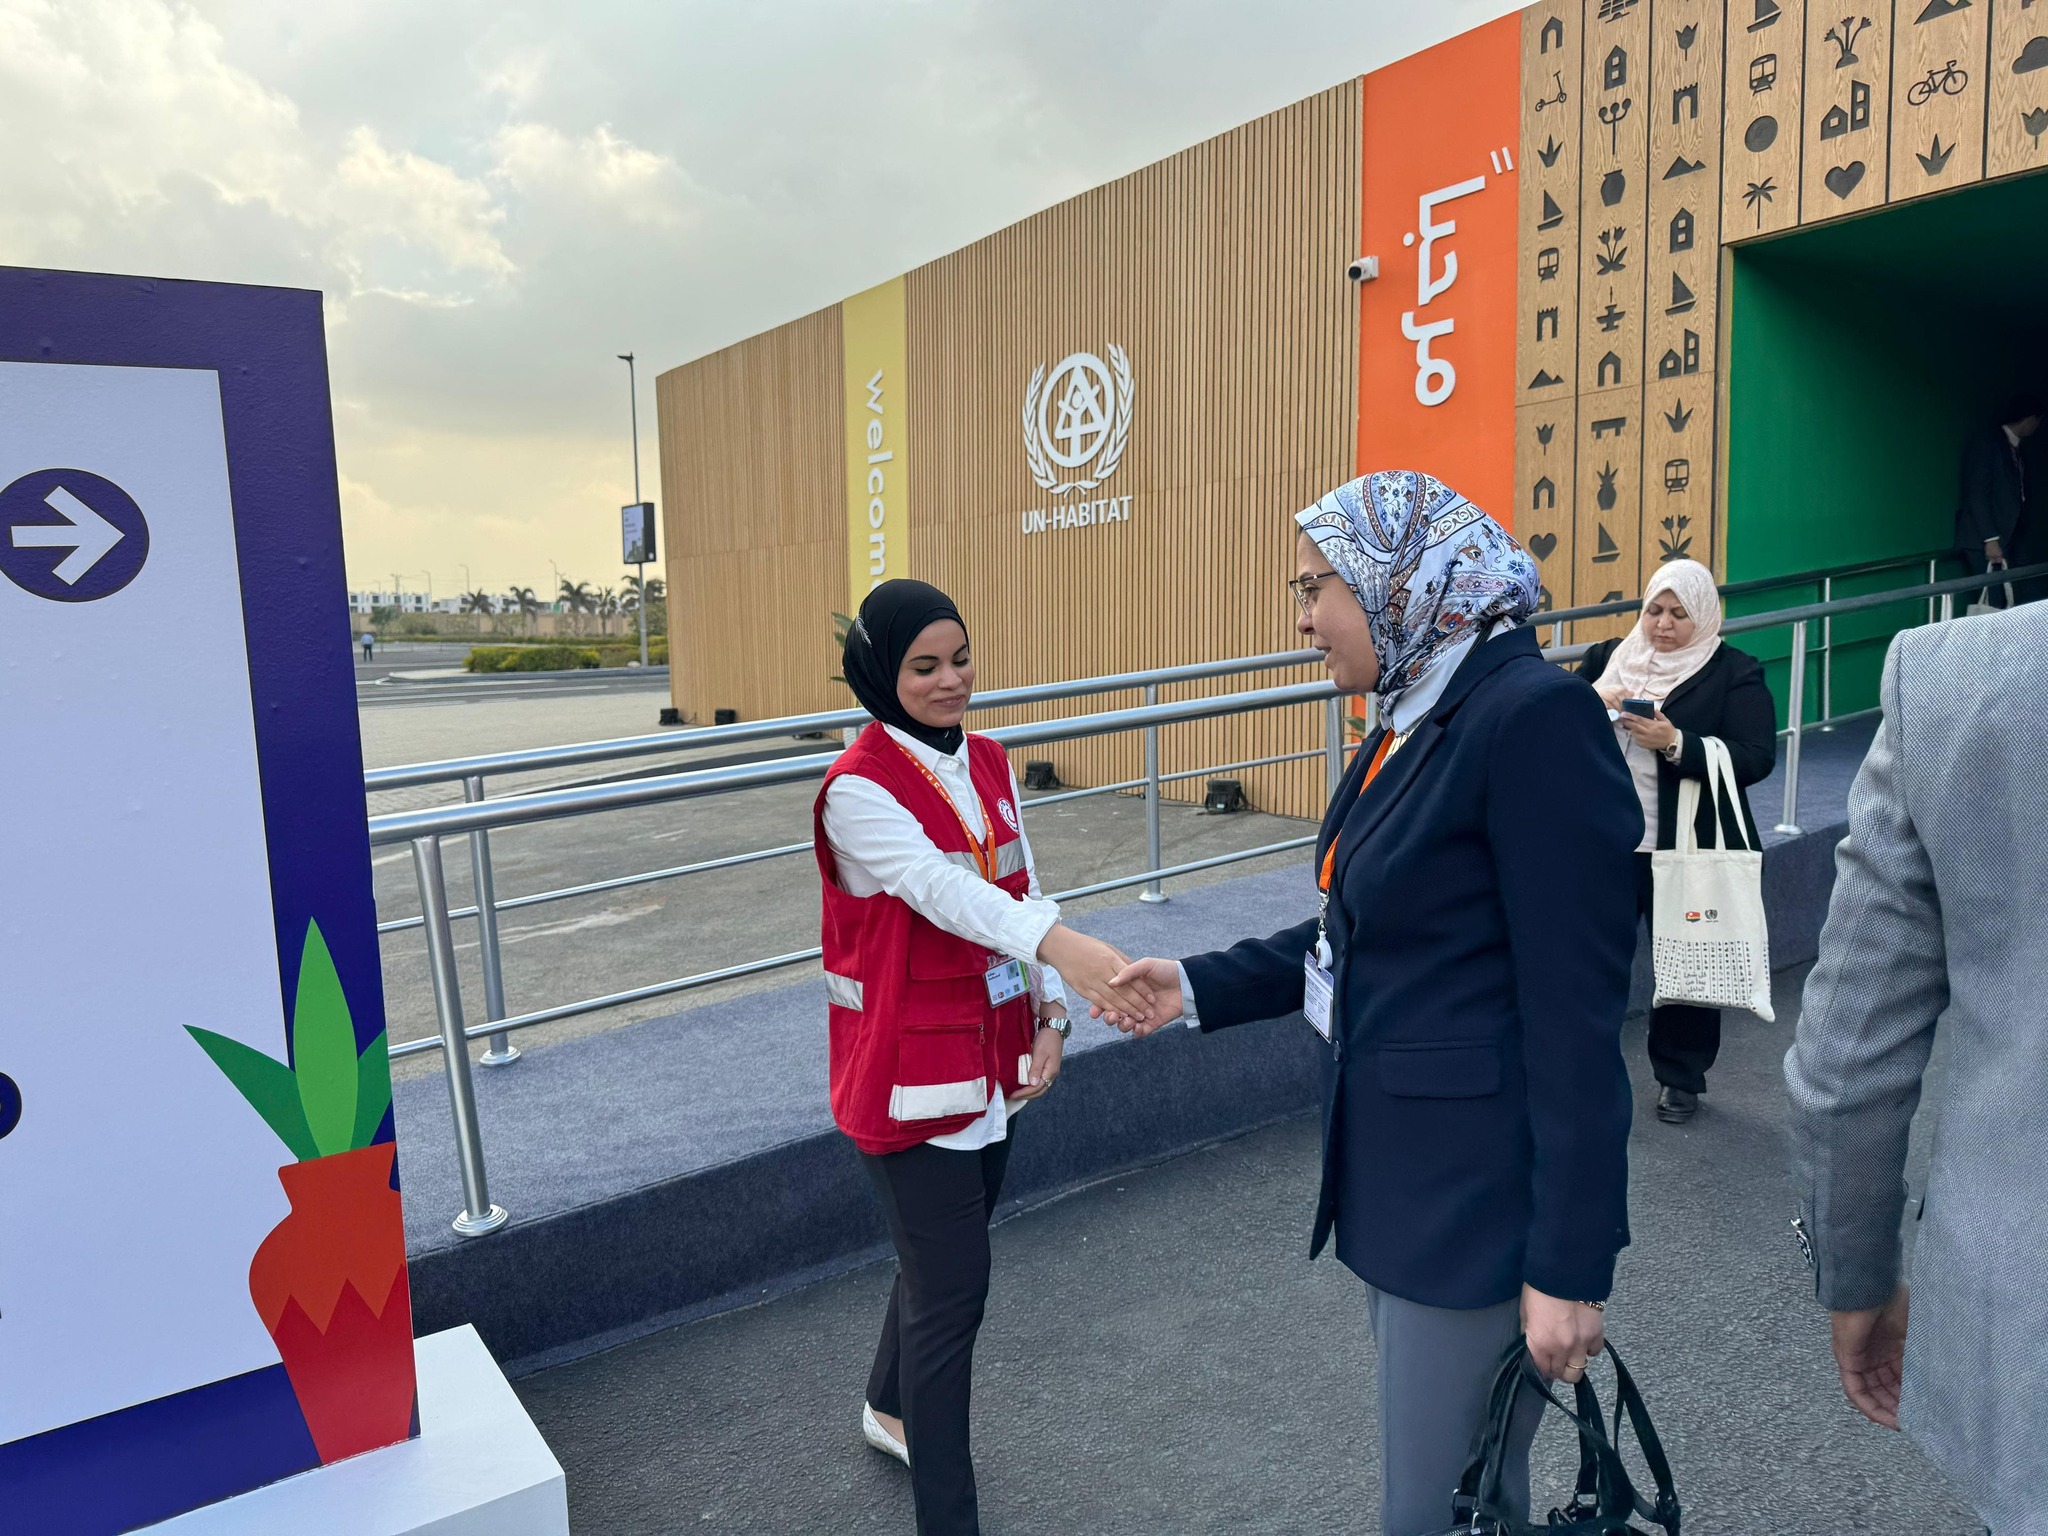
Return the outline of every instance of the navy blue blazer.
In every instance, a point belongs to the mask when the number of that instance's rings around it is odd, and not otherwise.
[[[1423,1305],[1479,1309],[1518,1296],[1524,1282],[1553,1297],[1604,1301],[1627,1233],[1626,1189],[1631,1088],[1619,1041],[1637,935],[1634,851],[1644,832],[1640,805],[1596,692],[1542,658],[1534,632],[1523,627],[1480,644],[1363,796],[1359,789],[1379,736],[1364,744],[1326,815],[1313,869],[1341,825],[1328,919],[1335,985],[1334,1044],[1327,1061],[1323,1171],[1311,1256],[1320,1253],[1334,1225],[1339,1259],[1369,1284]],[[1303,1005],[1303,956],[1316,942],[1315,921],[1184,961],[1203,1030],[1288,1014]]]

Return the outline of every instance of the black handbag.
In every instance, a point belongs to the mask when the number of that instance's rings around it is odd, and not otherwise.
[[[1632,1376],[1610,1342],[1605,1348],[1616,1377],[1616,1399],[1610,1436],[1595,1389],[1583,1378],[1574,1385],[1574,1403],[1569,1407],[1556,1396],[1529,1359],[1525,1340],[1518,1337],[1504,1354],[1489,1393],[1486,1415],[1476,1433],[1471,1456],[1453,1498],[1452,1523],[1439,1536],[1545,1536],[1562,1531],[1584,1536],[1650,1536],[1634,1519],[1648,1520],[1668,1536],[1680,1536],[1681,1511],[1665,1453]],[[1580,1441],[1580,1464],[1573,1498],[1538,1522],[1522,1522],[1507,1511],[1501,1493],[1517,1390],[1524,1383],[1572,1422]],[[1617,1449],[1626,1416],[1657,1491],[1653,1501],[1638,1492]]]

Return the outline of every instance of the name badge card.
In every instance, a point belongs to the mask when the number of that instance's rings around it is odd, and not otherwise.
[[[1304,955],[1304,995],[1303,1012],[1309,1023],[1326,1042],[1332,1040],[1332,1019],[1334,999],[1334,981],[1332,973],[1319,964],[1315,953],[1311,952]]]
[[[1003,957],[992,964],[985,973],[985,981],[991,1006],[999,1006],[1027,994],[1029,990],[1028,974],[1022,962],[1008,957]]]

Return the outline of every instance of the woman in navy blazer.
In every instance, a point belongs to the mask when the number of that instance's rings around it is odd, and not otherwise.
[[[1310,1256],[1335,1232],[1337,1257],[1366,1282],[1379,1357],[1386,1536],[1442,1530],[1500,1352],[1525,1328],[1534,1360],[1551,1379],[1576,1382],[1598,1348],[1617,1252],[1628,1243],[1625,1164],[1632,1095],[1619,1041],[1636,938],[1633,858],[1642,814],[1594,690],[1545,661],[1528,627],[1539,594],[1534,562],[1489,516],[1428,475],[1394,471],[1347,484],[1299,516],[1298,618],[1343,693],[1377,693],[1383,726],[1363,743],[1324,820],[1314,868],[1329,871],[1324,918],[1185,961],[1136,961],[1121,978],[1149,981],[1160,1000],[1140,1032],[1182,1015],[1205,1031],[1315,1008],[1318,987],[1331,987],[1322,1180]],[[1530,1393],[1523,1405],[1509,1499],[1527,1507],[1527,1448],[1540,1402]]]

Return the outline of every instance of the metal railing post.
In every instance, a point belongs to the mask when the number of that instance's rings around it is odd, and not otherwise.
[[[1781,820],[1774,830],[1783,835],[1799,835],[1802,830],[1797,823],[1799,776],[1804,727],[1805,676],[1807,656],[1807,620],[1798,620],[1793,623],[1789,701],[1790,730],[1787,751]]]
[[[1344,699],[1340,696],[1327,700],[1325,706],[1325,739],[1326,795],[1334,796],[1346,772],[1344,733]]]
[[[1939,618],[1938,622],[1946,624],[1954,619],[1954,594],[1950,592],[1945,592],[1940,595]]]
[[[487,829],[477,829],[468,835],[477,918],[486,1021],[497,1021],[507,1016],[492,865]],[[502,1066],[517,1060],[521,1055],[506,1033],[493,1033],[480,1059],[483,1066]],[[465,802],[476,803],[485,799],[483,776],[471,774],[463,779]]]
[[[1934,585],[1938,580],[1938,559],[1929,559],[1928,564],[1928,585]],[[1937,599],[1931,594],[1928,599],[1928,623],[1936,622],[1937,606]]]
[[[490,1201],[483,1150],[464,1024],[439,839],[432,834],[412,840],[412,850],[423,913],[431,977],[441,1037],[465,1208],[453,1221],[454,1231],[465,1237],[481,1236],[506,1224],[508,1213]]]
[[[1823,732],[1832,731],[1832,613],[1822,620],[1821,697],[1821,713],[1820,724]],[[1825,577],[1823,581],[1822,603],[1833,603],[1833,577]]]
[[[1164,867],[1160,815],[1160,790],[1159,727],[1150,725],[1143,732],[1143,744],[1146,782],[1145,797],[1147,832],[1147,871],[1157,871]],[[1155,878],[1146,884],[1139,898],[1142,902],[1158,904],[1167,900],[1160,880]],[[1145,704],[1152,707],[1160,702],[1158,684],[1148,684],[1145,689]]]

